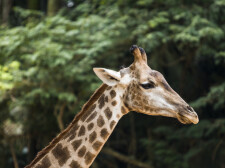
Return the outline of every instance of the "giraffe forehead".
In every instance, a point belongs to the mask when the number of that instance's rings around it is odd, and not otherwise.
[[[147,79],[150,78],[151,78],[151,73],[153,71],[146,63],[140,62],[141,63],[137,62],[138,63],[132,64],[127,68],[121,69],[120,72],[122,78],[121,81],[122,84],[128,84],[132,82],[133,81],[140,81],[137,83],[141,83],[149,80]],[[155,77],[153,76],[152,76],[153,79]]]
[[[139,82],[140,83],[144,83],[150,81],[152,81],[158,83],[163,83],[161,84],[166,85],[167,83],[163,75],[159,72],[151,69],[147,67],[146,67],[142,69],[139,69],[139,71],[137,71],[137,73],[136,77]]]
[[[147,64],[141,63],[142,64],[137,63],[137,64],[132,65],[130,69],[131,69],[131,73],[130,73],[132,77],[136,79],[137,80],[141,81],[145,80],[149,77],[152,70],[151,69]]]

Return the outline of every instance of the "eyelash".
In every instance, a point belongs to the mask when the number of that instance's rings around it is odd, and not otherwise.
[[[147,89],[151,89],[155,87],[155,85],[152,81],[151,83],[140,84],[142,88]]]

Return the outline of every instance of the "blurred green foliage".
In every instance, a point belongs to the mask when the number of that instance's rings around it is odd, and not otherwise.
[[[54,17],[45,17],[41,11],[27,10],[17,7],[13,10],[21,24],[17,26],[0,27],[0,117],[1,127],[4,127],[4,121],[9,120],[23,125],[23,134],[17,140],[15,147],[20,167],[24,166],[35,156],[36,152],[43,148],[64,127],[69,123],[85,102],[100,84],[100,82],[92,71],[93,66],[98,66],[115,69],[124,64],[128,66],[132,61],[132,57],[127,50],[133,44],[137,44],[145,49],[148,55],[149,65],[153,68],[163,73],[170,84],[182,97],[191,103],[200,116],[200,121],[199,125],[182,126],[175,120],[157,117],[151,117],[137,114],[130,114],[122,120],[106,145],[110,146],[122,153],[129,155],[130,142],[132,131],[136,131],[136,150],[132,151],[132,156],[157,168],[165,167],[174,168],[224,167],[225,147],[225,51],[225,0],[217,0],[180,1],[172,0],[140,0],[136,1],[128,0],[122,1],[103,0],[99,1],[78,1],[73,9],[62,8],[60,12]],[[0,164],[4,167],[12,167],[12,161],[6,139],[15,139],[14,135],[7,132],[0,131],[1,136],[0,157]],[[108,159],[117,167],[125,167],[124,163],[112,159],[100,154],[96,161],[98,167],[106,167],[101,158]],[[29,153],[23,152],[25,148],[29,148]],[[135,117],[135,122],[131,122],[132,115]],[[130,129],[132,123],[135,130]],[[63,116],[59,117],[63,110]]]

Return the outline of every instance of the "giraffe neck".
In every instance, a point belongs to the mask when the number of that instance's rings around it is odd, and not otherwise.
[[[115,127],[121,117],[127,112],[122,102],[122,97],[124,93],[122,88],[116,87],[108,87],[101,96],[96,102],[92,104],[88,110],[84,112],[77,122],[75,122],[71,128],[51,150],[40,160],[36,163],[34,167],[37,168],[64,167],[79,168],[88,168],[94,160],[100,151]]]

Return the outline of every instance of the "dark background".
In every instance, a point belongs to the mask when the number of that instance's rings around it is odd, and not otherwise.
[[[4,0],[0,0],[0,120],[0,168],[23,167],[29,163],[41,149],[47,145],[57,134],[67,126],[101,82],[93,73],[92,68],[96,66],[117,70],[122,66],[129,66],[134,59],[129,52],[130,45],[137,44],[146,50],[150,67],[161,72],[173,89],[192,105],[199,116],[200,122],[196,125],[182,125],[176,119],[144,115],[133,112],[123,117],[92,166],[94,168],[131,168],[140,167],[163,168],[225,168],[225,56],[225,0],[219,0],[116,0]]]

